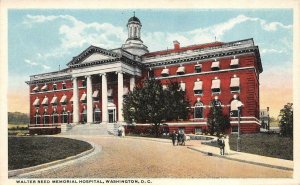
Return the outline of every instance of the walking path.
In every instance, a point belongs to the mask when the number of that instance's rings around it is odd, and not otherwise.
[[[95,147],[101,148],[101,151],[91,153],[88,157],[82,158],[45,169],[26,174],[20,175],[17,177],[36,178],[124,178],[128,177],[137,178],[175,178],[187,178],[191,177],[196,178],[216,178],[223,177],[240,178],[245,177],[249,178],[253,177],[258,178],[283,177],[281,178],[292,177],[292,171],[283,168],[279,168],[274,164],[267,166],[268,165],[246,164],[254,159],[241,161],[228,159],[214,156],[219,156],[217,149],[201,144],[201,140],[194,140],[186,142],[186,146],[172,146],[171,140],[164,139],[133,137],[127,137],[123,138],[110,136],[65,136],[67,137],[79,139],[94,143]],[[246,154],[240,154],[240,158],[247,158]],[[207,152],[212,152],[213,157],[208,155]],[[231,158],[239,156],[232,153]],[[265,159],[262,157],[260,163]],[[273,159],[270,161],[277,161],[277,159]]]
[[[228,152],[230,153],[226,155],[220,155],[220,148],[202,144],[200,140],[190,140],[192,141],[187,141],[186,144],[187,148],[206,154],[212,156],[222,157],[223,158],[246,163],[259,165],[269,167],[281,169],[286,170],[293,170],[293,161],[276,158],[269,157],[258,155],[247,153],[232,151]],[[164,139],[148,138],[141,138],[143,139],[160,142],[169,143],[171,144],[171,140]],[[138,139],[142,139],[139,137],[130,137],[128,138]]]

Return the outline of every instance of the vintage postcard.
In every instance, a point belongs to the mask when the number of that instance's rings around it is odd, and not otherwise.
[[[0,184],[193,184],[299,184],[298,147],[297,121],[299,116],[292,114],[299,106],[299,90],[297,85],[299,69],[299,5],[299,1],[214,1],[158,1],[154,2],[129,0],[112,2],[96,1],[1,1],[1,10],[1,90],[1,167]]]

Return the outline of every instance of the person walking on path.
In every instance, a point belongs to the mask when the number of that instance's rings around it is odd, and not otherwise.
[[[225,154],[228,155],[230,154],[230,150],[229,139],[229,135],[225,135],[224,143],[225,145],[224,151],[225,149]]]
[[[172,140],[173,146],[175,146],[175,143],[177,138],[175,130],[174,130],[171,136]]]
[[[218,140],[218,144],[220,149],[220,155],[224,155],[225,154],[224,150],[225,146],[225,143],[223,137],[219,138],[218,138],[217,142]]]

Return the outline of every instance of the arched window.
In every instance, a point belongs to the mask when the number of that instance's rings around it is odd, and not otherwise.
[[[49,124],[49,115],[45,109],[45,111],[43,115],[43,124]]]
[[[57,124],[58,122],[58,115],[56,111],[53,111],[52,117],[53,123],[53,124]]]
[[[202,102],[198,102],[195,104],[194,117],[195,119],[199,119],[204,118],[204,107]]]
[[[37,112],[34,117],[35,117],[35,124],[40,124],[40,117],[41,117],[39,113]]]
[[[68,123],[68,112],[67,111],[63,111],[61,117],[62,115],[61,119],[62,117],[62,123]]]

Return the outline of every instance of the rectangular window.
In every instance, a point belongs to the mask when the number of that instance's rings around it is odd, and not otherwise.
[[[180,66],[177,70],[177,72],[176,70],[177,75],[181,75],[185,74],[185,67],[184,66]]]
[[[99,91],[97,90],[96,89],[93,93],[92,98],[93,96],[93,101],[99,101]]]
[[[220,69],[219,62],[220,61],[217,61],[213,62],[211,67],[212,71],[216,71]]]
[[[82,80],[82,87],[86,87],[86,81],[84,80]]]
[[[166,68],[162,70],[161,75],[164,77],[169,76],[169,69]]]
[[[220,79],[216,79],[212,80],[212,85],[211,90],[212,88],[212,93],[220,93]]]
[[[201,64],[197,64],[196,66],[195,64],[195,73],[200,73],[202,68],[202,65]]]
[[[233,68],[238,68],[239,66],[239,59],[231,59],[230,67]]]
[[[66,89],[66,83],[62,83],[62,89]]]
[[[202,81],[198,81],[194,82],[194,88],[193,88],[195,96],[196,95],[202,95],[203,94],[202,85]]]
[[[186,85],[186,84],[182,82],[178,85],[180,85],[179,90],[185,91]]]
[[[231,78],[230,88],[231,92],[236,92],[240,91],[240,79],[238,77],[235,77]]]
[[[231,129],[232,127],[232,132],[235,133],[239,132],[238,131],[238,126],[232,126]]]
[[[57,90],[57,84],[53,84],[53,90]]]

